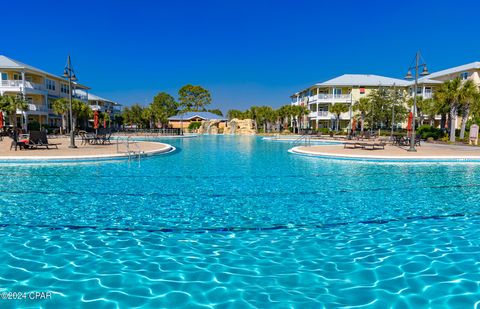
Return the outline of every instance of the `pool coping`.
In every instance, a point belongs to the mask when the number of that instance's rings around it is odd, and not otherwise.
[[[73,156],[74,155],[63,156],[0,156],[0,163],[12,163],[35,162],[44,162],[48,163],[63,162],[74,162],[97,161],[120,160],[138,156],[138,154],[133,155],[125,152],[120,153],[109,154],[93,155],[79,155]],[[164,145],[160,148],[140,152],[140,157],[146,157],[163,154],[167,154],[176,151],[175,147],[169,144],[157,142],[147,141],[141,141],[143,142]]]
[[[350,154],[328,153],[304,150],[298,148],[304,146],[297,146],[288,150],[288,152],[294,154],[327,159],[341,160],[360,161],[389,162],[427,162],[425,163],[432,162],[480,162],[480,156],[408,156],[397,156],[375,155],[354,155]]]

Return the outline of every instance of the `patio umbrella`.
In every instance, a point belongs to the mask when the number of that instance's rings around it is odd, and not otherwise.
[[[413,114],[412,112],[411,112],[410,112],[408,117],[407,130],[408,131],[412,131]]]
[[[0,129],[3,129],[4,125],[3,113],[4,112],[0,111]]]
[[[94,111],[94,129],[98,129],[99,125],[99,118],[98,111]]]
[[[356,120],[354,117],[352,121],[352,126],[351,131],[354,132],[355,132],[356,128]]]

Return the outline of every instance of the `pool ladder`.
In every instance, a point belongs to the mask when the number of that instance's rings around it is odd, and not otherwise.
[[[130,141],[130,137],[127,137],[124,141],[122,138],[122,144],[125,144],[126,146],[128,157],[129,162],[131,162],[133,156],[138,158],[139,165],[140,163],[141,157],[144,153],[144,151],[142,151],[136,142],[132,142]],[[120,138],[118,136],[116,145],[117,149],[117,153],[120,153],[119,146],[120,142]],[[130,145],[134,145],[136,149],[136,151],[130,149]]]
[[[292,142],[292,145],[301,145],[303,142],[304,146],[310,146],[311,144],[311,139],[310,135],[304,134],[299,137]]]

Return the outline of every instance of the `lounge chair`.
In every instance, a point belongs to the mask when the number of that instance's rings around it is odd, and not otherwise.
[[[48,149],[48,144],[44,144],[42,138],[42,132],[38,131],[30,131],[29,142],[29,146],[37,149],[41,147],[44,147]]]
[[[14,147],[16,152],[18,147],[20,149],[27,149],[28,147],[26,142],[22,139],[22,141],[21,142],[19,136],[18,132],[14,131],[11,137],[12,139],[10,150],[12,150]],[[27,141],[29,139],[28,135],[24,137]]]
[[[362,149],[369,150],[384,149],[386,144],[385,142],[353,142],[348,143],[344,143],[344,148],[351,149],[361,148]]]
[[[61,144],[57,143],[49,143],[47,135],[47,132],[43,131],[31,131],[30,134],[30,143],[33,148],[45,147],[47,149],[51,149],[48,147],[55,147],[57,150],[59,145]]]

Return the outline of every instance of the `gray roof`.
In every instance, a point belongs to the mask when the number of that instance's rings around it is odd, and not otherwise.
[[[395,85],[400,86],[406,86],[410,83],[404,80],[382,76],[370,74],[345,74],[340,76],[326,81],[321,83],[316,84],[316,86],[391,86]]]
[[[42,70],[37,68],[23,63],[5,56],[4,55],[0,55],[0,68],[9,69],[24,69],[34,71],[36,71],[44,74],[53,76],[57,77],[59,77],[55,75]]]
[[[25,64],[21,62],[5,56],[4,55],[0,55],[0,69],[12,69],[16,70],[21,69],[30,71],[47,75],[53,77],[63,79],[62,77],[54,74],[49,73],[45,71],[29,65]],[[77,86],[85,89],[89,89],[89,88],[83,85],[79,84],[75,82]]]
[[[187,112],[183,114],[178,114],[174,116],[167,118],[170,120],[189,120],[192,118],[198,117],[203,119],[204,120],[214,120],[212,119],[219,120],[228,120],[222,116],[217,115],[209,112]]]
[[[473,62],[467,64],[447,69],[435,72],[432,73],[426,76],[419,79],[419,81],[431,80],[439,77],[451,75],[457,75],[463,72],[470,70],[480,70],[480,62]]]
[[[89,101],[101,101],[113,103],[115,105],[116,105],[120,106],[121,104],[115,102],[109,99],[107,99],[103,98],[91,93],[87,93],[86,91],[80,90],[76,90],[76,92],[81,94],[83,95],[87,95]]]

